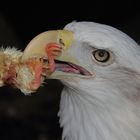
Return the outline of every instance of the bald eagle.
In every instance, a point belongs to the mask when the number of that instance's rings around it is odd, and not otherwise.
[[[138,44],[126,34],[115,28],[102,24],[91,22],[72,22],[65,26],[63,30],[45,32],[39,35],[29,43],[23,54],[22,58],[24,61],[33,56],[42,56],[49,62],[43,61],[48,64],[49,72],[45,71],[46,77],[52,79],[59,79],[64,84],[64,88],[62,92],[60,104],[60,109],[58,115],[60,118],[60,125],[63,129],[62,139],[65,140],[140,140],[140,68],[140,48]],[[49,56],[48,58],[45,53],[47,43],[55,43],[55,48]],[[56,44],[61,48],[58,53],[58,46],[56,48]]]
[[[56,63],[56,70],[50,77],[58,79],[62,81],[65,86],[62,92],[61,100],[60,105],[60,110],[58,114],[60,117],[60,124],[63,129],[63,134],[62,139],[69,140],[140,140],[140,48],[138,44],[128,36],[124,33],[112,27],[106,25],[90,22],[74,22],[67,25],[64,29],[67,30],[72,31],[74,35],[74,40],[72,44],[69,49],[65,52],[68,59],[62,56],[61,60],[67,63]]]

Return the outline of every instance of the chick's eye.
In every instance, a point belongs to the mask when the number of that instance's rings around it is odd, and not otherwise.
[[[108,51],[100,49],[93,51],[92,53],[96,61],[101,62],[103,63],[108,61],[110,57],[110,53]]]

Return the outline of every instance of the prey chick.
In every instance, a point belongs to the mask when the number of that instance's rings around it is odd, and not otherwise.
[[[45,58],[34,57],[29,59],[24,62],[21,61],[21,60],[23,53],[15,48],[5,48],[7,49],[2,48],[0,51],[0,86],[4,86],[6,84],[10,85],[21,90],[23,93],[27,95],[32,93],[36,91],[42,84],[44,79],[44,74],[45,72],[45,76],[49,75],[53,72],[55,68],[55,64],[54,60],[57,55],[61,52],[61,47],[58,45],[54,43],[51,43],[46,45],[46,53],[48,61],[48,65],[46,65],[46,63],[44,61]]]

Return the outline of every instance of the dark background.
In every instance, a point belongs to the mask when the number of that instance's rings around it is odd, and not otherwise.
[[[0,43],[2,47],[12,46],[23,50],[30,40],[38,34],[42,32],[47,30],[58,29],[62,28],[68,23],[75,20],[78,21],[92,21],[110,25],[119,29],[126,33],[139,43],[140,41],[140,10],[138,2],[132,1],[113,1],[95,0],[91,2],[87,1],[80,1],[82,2],[70,1],[42,1],[24,2],[20,1],[13,3],[13,1],[9,2],[4,1],[1,5],[0,10]],[[57,140],[61,139],[61,130],[59,127],[59,117],[58,119],[57,114],[59,107],[60,95],[63,85],[58,81],[50,80],[46,80],[46,84],[42,87],[34,94],[31,96],[25,96],[18,90],[7,86],[0,88],[0,140],[9,140],[7,139],[16,140]]]

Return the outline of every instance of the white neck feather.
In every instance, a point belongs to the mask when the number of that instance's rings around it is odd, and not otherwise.
[[[139,118],[134,109],[136,108],[132,102],[124,96],[122,96],[122,94],[112,91],[109,92],[114,92],[113,94],[101,89],[99,90],[95,88],[94,92],[92,91],[93,87],[92,85],[92,88],[88,87],[85,89],[81,89],[77,90],[76,88],[66,86],[62,92],[59,115],[60,117],[60,124],[62,128],[63,126],[63,132],[62,139],[69,140],[139,140],[140,138],[140,118]],[[91,84],[86,84],[89,85]],[[117,95],[120,94],[119,96]]]

